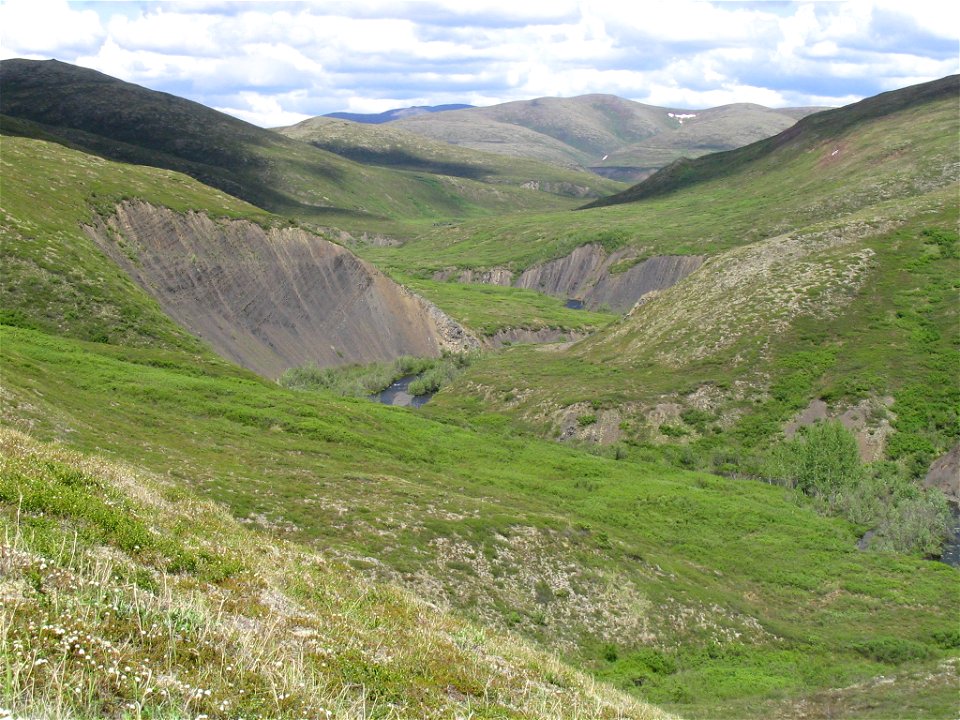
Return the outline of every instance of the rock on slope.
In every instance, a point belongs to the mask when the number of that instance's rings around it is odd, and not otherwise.
[[[434,279],[444,281],[455,279],[460,282],[520,287],[556,296],[580,300],[587,309],[595,310],[605,306],[617,312],[628,311],[641,298],[651,292],[668,288],[698,268],[704,262],[701,256],[655,256],[647,258],[638,257],[633,249],[628,248],[609,254],[598,244],[581,245],[564,257],[529,267],[517,277],[510,269],[501,267],[485,270],[466,269],[458,272],[454,269],[441,270],[434,274]]]
[[[168,315],[208,342],[221,355],[263,375],[275,378],[287,368],[311,362],[330,365],[391,359],[403,354],[437,357],[443,349],[460,350],[475,345],[475,339],[429,303],[400,286],[343,248],[297,228],[267,229],[247,221],[215,221],[200,213],[181,214],[141,202],[125,202],[117,207],[115,216],[86,229],[91,238],[161,304]]]

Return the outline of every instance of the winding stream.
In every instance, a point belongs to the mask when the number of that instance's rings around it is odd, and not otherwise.
[[[951,507],[952,513],[951,524],[949,530],[950,534],[943,546],[940,560],[945,563],[954,567],[960,567],[960,508]]]
[[[395,406],[419,408],[428,402],[435,393],[428,393],[414,396],[409,393],[408,389],[411,382],[417,379],[418,375],[409,375],[401,378],[382,391],[369,397],[383,404]]]

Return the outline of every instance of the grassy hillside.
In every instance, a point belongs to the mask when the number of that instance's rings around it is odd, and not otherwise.
[[[199,351],[200,343],[168,319],[158,306],[95,246],[81,228],[113,213],[119,201],[140,199],[181,212],[204,212],[214,218],[244,219],[267,226],[287,222],[175,172],[112,162],[44,141],[4,137],[2,158],[3,204],[0,226],[3,318],[8,322],[77,338],[135,345],[155,345]]]
[[[293,392],[178,353],[81,343],[25,330],[6,329],[2,340],[6,423],[137,464],[224,503],[241,519],[347,560],[371,576],[402,583],[424,598],[449,605],[489,626],[521,632],[626,689],[690,716],[767,716],[760,703],[783,705],[822,689],[844,687],[879,674],[932,670],[941,689],[909,696],[910,715],[937,717],[953,701],[949,671],[934,669],[944,657],[958,590],[955,569],[925,560],[856,550],[857,527],[818,515],[794,492],[750,481],[729,480],[594,456],[504,431],[496,416],[482,416],[463,429],[374,404]]]
[[[681,156],[694,157],[709,152],[737,147],[772,135],[792,125],[798,117],[814,112],[815,108],[772,109],[744,104],[694,111],[655,107],[608,95],[587,95],[573,98],[543,98],[432,115],[423,115],[398,121],[393,126],[427,137],[479,150],[547,161],[551,163],[589,167],[602,174],[616,168],[622,173],[637,174],[654,170]],[[674,119],[670,114],[696,114],[695,118]]]
[[[632,246],[644,255],[673,254],[713,255],[734,246],[760,240],[902,198],[917,197],[957,181],[957,79],[950,78],[888,94],[845,108],[815,115],[774,139],[695,161],[682,183],[674,188],[679,169],[665,169],[635,189],[665,187],[640,203],[625,203],[578,212],[505,217],[435,228],[402,248],[372,248],[365,254],[381,264],[411,271],[439,269],[450,266],[484,268],[503,266],[519,269],[564,255],[582,244],[595,243],[610,249]],[[701,168],[721,167],[719,176]]]
[[[528,330],[554,329],[579,334],[593,332],[613,321],[616,317],[608,312],[594,312],[567,308],[562,300],[530,290],[518,288],[436,281],[412,277],[397,276],[405,285],[429,300],[480,336],[489,338],[498,332],[516,328]]]
[[[169,171],[121,166],[38,140],[4,138],[4,324],[0,341],[3,425],[67,449],[39,447],[6,429],[2,505],[7,541],[3,612],[3,704],[49,712],[67,679],[84,683],[64,714],[121,716],[147,700],[142,680],[178,675],[155,714],[233,716],[231,687],[250,681],[246,712],[316,714],[324,710],[392,716],[640,716],[649,710],[590,685],[554,661],[499,638],[509,632],[636,697],[689,717],[951,717],[956,711],[958,577],[956,569],[909,554],[857,547],[873,520],[824,514],[819,502],[790,487],[667,467],[639,424],[640,413],[611,416],[640,397],[719,397],[718,404],[683,407],[654,426],[690,450],[690,466],[714,450],[732,476],[779,422],[816,393],[843,400],[893,392],[898,436],[908,439],[891,473],[907,472],[917,455],[954,437],[956,400],[945,393],[956,346],[955,142],[955,110],[945,98],[845,129],[790,164],[740,174],[637,204],[556,216],[539,230],[497,222],[482,237],[455,226],[405,248],[375,251],[401,271],[422,272],[463,252],[464,263],[529,261],[589,240],[713,256],[702,268],[628,317],[567,350],[519,348],[477,363],[421,413],[281,387],[206,354],[86,240],[78,225],[125,197],[269,224],[277,220]],[[472,313],[478,326],[494,327],[527,300],[512,288],[483,292],[420,279],[414,282]],[[588,451],[536,438],[560,407],[578,432],[618,430],[630,443]],[[81,668],[79,649],[113,662],[112,647],[133,659],[121,684]],[[62,626],[72,649],[55,668],[49,634]],[[457,620],[426,610],[405,593],[456,612]],[[528,315],[550,324],[557,305],[533,306]],[[292,676],[260,663],[294,658]],[[220,502],[242,526],[194,498]],[[69,452],[110,457],[110,466]]]
[[[44,141],[7,137],[3,142],[4,197],[0,235],[3,246],[0,269],[7,280],[0,287],[4,322],[84,339],[131,345],[153,345],[205,352],[198,341],[173,323],[129,277],[110,262],[82,229],[83,225],[96,225],[113,215],[119,202],[137,200],[181,212],[202,212],[216,220],[247,220],[268,227],[283,227],[293,222],[272,215],[175,172],[112,162]],[[577,330],[598,328],[611,317],[565,309],[560,301],[523,290],[472,288],[413,279],[410,286],[482,336],[510,328]],[[122,237],[119,246],[135,260],[136,250]]]
[[[872,406],[865,427],[895,432],[886,443],[886,456],[921,476],[931,461],[957,443],[960,396],[952,371],[959,344],[956,188],[952,188],[906,203],[894,203],[848,219],[721,253],[680,284],[663,292],[620,321],[567,351],[545,354],[533,349],[513,351],[478,363],[432,410],[456,416],[475,407],[475,398],[483,398],[487,412],[491,407],[534,423],[551,436],[565,432],[571,413],[589,414],[613,425],[604,442],[624,442],[643,448],[667,443],[684,449],[674,460],[729,472],[757,473],[750,459],[750,449],[765,448],[782,436],[784,424],[814,400],[823,399],[839,414],[862,402]]]
[[[747,147],[677,164],[624,192],[593,203],[592,207],[620,204],[669,193],[681,188],[733,175],[750,166],[755,172],[769,168],[776,162],[788,162],[799,155],[819,149],[825,140],[842,138],[847,131],[859,129],[870,122],[907,111],[916,113],[917,109],[932,103],[955,102],[960,91],[960,74],[935,81],[881,94],[842,108],[822,112],[803,119],[794,126],[775,136],[752,144]],[[838,145],[829,157],[834,158],[847,148]],[[903,155],[914,149],[902,144]]]
[[[622,189],[622,184],[600,178],[593,174],[527,159],[477,151],[437,141],[399,129],[393,126],[363,124],[325,117],[315,117],[289,127],[275,129],[279,133],[364,164],[467,178],[494,184],[526,186],[565,196],[594,197],[612,194]]]
[[[583,212],[562,231],[549,223],[514,228],[515,237],[537,231],[541,248],[528,244],[519,256],[500,227],[461,236],[459,242],[442,243],[439,236],[383,256],[383,261],[419,265],[427,255],[441,265],[445,249],[485,265],[494,258],[521,265],[584,241],[592,221],[596,240],[615,247],[628,243],[649,252],[696,252],[709,256],[705,265],[677,285],[650,298],[621,321],[567,350],[549,353],[520,349],[477,363],[429,411],[454,416],[475,410],[478,402],[535,426],[547,435],[627,444],[635,454],[733,474],[770,477],[781,471],[769,464],[768,451],[780,443],[791,420],[822,402],[823,417],[843,418],[859,438],[863,458],[880,462],[873,472],[921,478],[932,461],[960,441],[960,394],[955,375],[958,338],[957,171],[957,78],[949,78],[808,118],[780,138],[689,165],[708,170],[669,190],[677,171],[669,168],[635,189],[650,194],[642,200]]]
[[[138,468],[40,443],[4,427],[0,431],[0,526],[4,535],[0,648],[4,671],[0,693],[5,711],[20,717],[155,717],[394,718],[471,716],[494,718],[664,718],[659,711],[595,683],[546,655],[533,651],[514,640],[453,618],[393,587],[369,582],[356,571],[310,549],[243,526],[219,506],[201,501],[182,486]]]
[[[299,217],[312,222],[364,229],[393,227],[387,220],[434,221],[438,218],[460,218],[513,210],[568,207],[570,201],[553,194],[512,187],[494,187],[470,180],[425,173],[402,172],[362,166],[304,143],[297,142],[181,98],[126,83],[94,71],[54,61],[4,60],[0,66],[2,128],[4,133],[57,139],[61,142],[110,159],[176,170],[270,211]]]

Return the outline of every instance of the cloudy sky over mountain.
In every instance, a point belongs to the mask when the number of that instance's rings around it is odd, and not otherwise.
[[[733,102],[753,102],[771,106],[842,105],[876,93],[959,72],[960,64],[960,13],[952,3],[894,0],[835,2],[624,2],[620,0],[462,0],[310,2],[65,2],[61,0],[5,0],[0,7],[0,51],[3,57],[55,58],[99,70],[112,76],[193,99],[263,126],[284,125],[331,111],[377,112],[396,107],[462,102],[483,105],[534,97],[610,93],[649,104],[698,109]]]

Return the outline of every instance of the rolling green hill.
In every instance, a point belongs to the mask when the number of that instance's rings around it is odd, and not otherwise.
[[[650,194],[643,203],[618,203],[574,213],[548,213],[464,222],[430,230],[401,248],[371,248],[364,253],[380,264],[412,272],[437,270],[451,266],[484,270],[502,267],[517,271],[563,257],[582,245],[595,244],[609,251],[630,248],[643,257],[666,254],[707,255],[826,220],[843,217],[876,205],[918,196],[956,182],[956,116],[957,78],[953,77],[888,94],[852,106],[813,116],[778,136],[728,153],[722,153],[668,168],[613,199],[628,199],[633,191]]]
[[[495,187],[468,179],[422,172],[403,172],[363,166],[304,143],[297,142],[190,101],[114,79],[97,72],[55,61],[4,60],[0,65],[0,113],[6,116],[0,126],[4,133],[52,139],[107,158],[176,170],[267,210],[297,217],[311,222],[371,230],[394,226],[400,220],[427,222],[515,210],[569,207],[571,201],[552,193],[500,185]]]
[[[419,311],[405,295],[393,292],[387,279],[323,238],[304,233],[293,221],[270,214],[172,171],[112,162],[46,141],[9,137],[3,139],[4,184],[0,268],[4,277],[17,279],[0,285],[4,321],[73,337],[129,345],[199,348],[196,340],[159,311],[141,287],[226,354],[250,368],[275,376],[295,362],[278,365],[279,355],[325,363],[388,359],[379,352],[405,334],[402,330]],[[477,336],[492,336],[512,328],[581,332],[598,327],[613,318],[566,309],[560,301],[528,291],[494,288],[471,288],[413,280],[413,289],[434,299],[443,311],[452,312]],[[104,251],[113,256],[139,278],[139,287],[120,268],[104,264]],[[357,290],[379,290],[379,303],[352,299]],[[267,246],[275,248],[276,267],[265,267]],[[360,317],[370,311],[367,328],[356,327]],[[407,353],[419,345],[414,337],[408,337]],[[355,318],[340,319],[344,305]],[[287,272],[280,281],[275,272]],[[44,212],[33,211],[39,202]]]
[[[852,686],[882,673],[906,679],[872,696],[873,707],[904,703],[913,717],[936,717],[953,702],[951,674],[944,668],[957,594],[956,571],[944,565],[902,556],[856,550],[857,528],[843,521],[819,517],[800,497],[784,488],[607,459],[499,430],[495,416],[461,428],[370,403],[294,393],[181,353],[90,344],[8,327],[3,335],[4,421],[41,438],[59,438],[80,450],[106,452],[223,503],[254,528],[310,545],[328,557],[349,562],[371,577],[402,584],[422,598],[451,606],[485,625],[521,633],[627,690],[692,717],[762,717],[822,690]],[[392,662],[369,681],[372,688],[406,681]],[[910,691],[908,677],[924,672],[927,685]],[[16,512],[16,488],[4,497],[10,518]]]
[[[122,165],[38,139],[3,138],[2,466],[0,512],[5,531],[0,608],[3,706],[34,714],[234,717],[240,712],[273,716],[416,717],[657,717],[649,703],[690,718],[875,717],[943,718],[956,714],[958,570],[922,557],[938,538],[920,534],[943,506],[910,483],[927,458],[956,440],[957,249],[956,100],[947,92],[847,123],[841,114],[800,152],[786,142],[721,177],[621,206],[438,227],[402,247],[364,250],[482,328],[494,329],[513,311],[549,324],[559,306],[528,301],[532,290],[462,286],[431,278],[433,269],[524,267],[588,244],[636,251],[624,263],[659,254],[700,254],[705,262],[682,280],[572,347],[514,348],[482,358],[420,412],[285,388],[220,359],[161,312],[160,306],[98,248],[82,226],[111,220],[121,202],[142,202],[187,219],[200,215],[217,227],[240,221],[272,229],[291,223],[170,170]],[[813,433],[779,443],[783,425],[818,397],[831,413],[856,405],[884,434],[884,459],[865,468],[834,447],[843,493],[805,494],[803,482],[822,483],[816,462],[830,437]],[[113,239],[137,268],[136,247],[121,234]],[[585,446],[538,437],[557,429]],[[612,448],[586,444],[618,433]],[[592,686],[579,671],[616,688]]]
[[[503,718],[662,718],[664,713],[594,682],[542,653],[436,610],[394,587],[368,582],[359,572],[309,548],[243,526],[220,506],[201,501],[183,486],[138,468],[40,443],[8,428],[0,428],[0,526],[4,531],[3,622],[4,710],[22,717],[195,717],[351,718],[452,716],[464,713]],[[65,537],[73,538],[70,548],[58,547]]]
[[[385,125],[364,124],[326,117],[315,117],[289,127],[275,129],[279,133],[364,164],[467,178],[493,184],[517,185],[575,197],[593,197],[609,195],[623,188],[619,183],[601,179],[589,173],[527,159],[477,151],[437,141],[396,128],[395,124]]]
[[[121,193],[184,213],[199,209],[217,218],[244,216],[268,225],[277,219],[169,171],[121,166],[36,140],[4,139],[3,184],[21,189],[4,207],[4,288],[17,303],[0,343],[4,425],[131,465],[149,488],[154,474],[165,477],[161,498],[193,508],[192,494],[218,501],[253,532],[292,541],[328,562],[346,562],[372,581],[394,584],[499,633],[516,634],[633,695],[688,717],[767,717],[835,707],[837,693],[851,716],[891,709],[918,717],[942,717],[953,702],[955,570],[914,556],[856,549],[863,525],[819,514],[811,501],[790,488],[679,470],[626,458],[606,457],[522,434],[503,416],[484,412],[479,401],[453,421],[324,394],[289,391],[217,359],[181,331],[76,228],[98,210],[109,214]],[[404,718],[428,708],[468,707],[494,717],[583,714],[632,716],[652,712],[612,694],[600,705],[580,679],[548,658],[487,641],[459,620],[420,620],[406,596],[342,578],[333,597],[310,594],[327,583],[321,567],[300,586],[277,574],[288,560],[270,560],[273,572],[233,547],[253,541],[222,515],[185,527],[176,507],[159,515],[152,495],[116,488],[85,460],[13,438],[3,494],[4,518],[26,563],[4,582],[4,596],[17,600],[1,652],[21,667],[49,656],[42,630],[53,618],[38,599],[51,593],[76,607],[68,630],[122,645],[139,671],[172,668],[181,682],[169,703],[150,706],[173,715],[195,687],[211,689],[210,701],[190,700],[213,717],[232,716],[219,702],[256,707],[295,713],[325,702],[346,712],[365,695]],[[17,693],[17,708],[60,701],[79,714],[121,714],[123,702],[145,702],[137,688],[100,683],[72,662]],[[272,619],[310,639],[303,672],[281,687],[278,675],[219,662],[232,644]],[[128,619],[104,622],[99,596],[77,595],[74,575],[99,581],[114,613],[131,600],[162,615],[137,615],[162,627],[184,622],[185,635],[130,640]],[[525,696],[521,680],[482,691],[490,670],[485,648],[517,660],[524,671],[498,660],[500,672],[535,683]],[[335,646],[320,638],[375,638],[380,631],[396,636],[397,644]],[[81,679],[91,689],[78,700],[67,699],[54,678]],[[406,634],[427,621],[454,629],[425,633],[412,648]],[[178,654],[186,646],[213,663],[207,673]],[[282,662],[294,649],[277,647],[268,633],[262,651]],[[538,683],[563,689],[545,711]],[[89,563],[105,555],[119,571],[107,577]],[[40,172],[44,166],[66,168],[53,183]],[[252,690],[246,701],[230,690],[239,680]],[[424,652],[437,660],[418,672],[413,669]],[[77,531],[74,555],[60,553]]]
[[[733,148],[770,136],[792,125],[798,118],[816,111],[820,108],[771,109],[756,105],[739,104],[694,111],[651,106],[608,95],[586,95],[572,98],[545,98],[408,118],[392,123],[394,127],[448,143],[490,152],[543,160],[556,164],[588,167],[600,174],[625,179],[649,173],[680,157],[691,157]]]
[[[795,125],[781,133],[743,148],[723,153],[715,153],[703,158],[680,161],[649,179],[621,193],[592,203],[589,208],[625,203],[666,194],[681,188],[735,175],[749,166],[756,172],[772,168],[775,164],[790,162],[802,154],[820,150],[825,142],[840,140],[847,131],[860,129],[868,123],[905,112],[914,112],[928,104],[955,101],[960,93],[960,76],[954,75],[935,81],[881,94],[842,108],[821,112],[801,120]],[[905,141],[901,148],[908,156],[914,150],[909,143],[912,128],[904,128]],[[829,158],[835,158],[845,149],[837,145]],[[919,117],[918,125],[929,124]],[[863,157],[851,159],[864,164]]]
[[[494,261],[520,265],[559,254],[580,243],[633,248],[642,255],[690,252],[706,259],[701,266],[674,286],[646,296],[624,318],[571,348],[555,352],[520,348],[476,364],[428,411],[456,417],[482,406],[508,414],[550,436],[617,444],[639,455],[737,475],[772,477],[785,472],[769,456],[799,424],[817,419],[841,419],[857,437],[861,458],[905,481],[921,480],[932,462],[960,441],[960,392],[956,380],[958,312],[957,195],[958,78],[950,77],[807,118],[781,136],[742,149],[667,168],[621,196],[623,203],[576,212],[573,220],[544,217],[507,228],[462,227],[381,256],[384,262],[431,267],[455,256],[466,266]],[[528,242],[519,255],[515,238],[535,234],[540,246]]]

